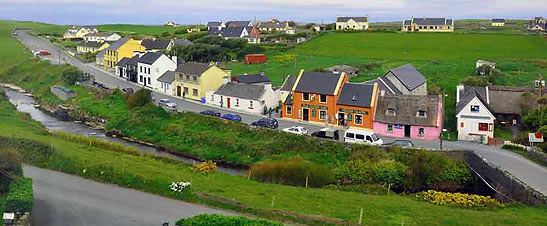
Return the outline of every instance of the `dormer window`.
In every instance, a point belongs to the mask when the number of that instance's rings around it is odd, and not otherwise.
[[[386,115],[391,116],[396,116],[396,110],[393,108],[388,108],[386,114]]]
[[[352,101],[357,101],[358,97],[355,93],[352,97]]]
[[[471,112],[478,113],[480,108],[479,105],[471,105],[471,110],[470,108]]]
[[[427,117],[426,112],[427,111],[419,110],[418,109],[417,116],[417,117],[424,118],[426,118]]]

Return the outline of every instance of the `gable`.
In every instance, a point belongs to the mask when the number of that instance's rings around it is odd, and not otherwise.
[[[475,96],[466,104],[465,104],[457,114],[456,117],[460,117],[463,115],[470,116],[468,115],[477,116],[489,117],[495,120],[495,116],[493,114],[483,102],[476,96]],[[479,112],[471,112],[471,106],[473,105],[478,105],[479,107]]]

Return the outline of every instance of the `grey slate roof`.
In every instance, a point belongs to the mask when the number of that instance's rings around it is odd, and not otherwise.
[[[218,35],[221,33],[221,29],[220,31],[217,27],[211,27],[208,31],[208,35]]]
[[[175,45],[192,45],[193,43],[191,41],[184,39],[175,39],[174,42]]]
[[[452,24],[452,20],[451,19],[439,18],[413,18],[413,23],[415,23],[419,25],[450,25]]]
[[[505,23],[505,19],[492,19],[492,22],[495,23]]]
[[[140,63],[144,63],[150,65],[154,63],[157,60],[163,55],[162,53],[152,52],[148,52],[143,55],[142,55],[138,61]]]
[[[125,57],[121,59],[121,60],[115,65],[121,67],[125,67],[130,59],[130,58]]]
[[[336,89],[339,80],[342,75],[340,74],[336,74],[325,72],[303,72],[303,73],[297,85],[295,91],[299,92],[308,93],[329,95],[333,95]]]
[[[95,33],[91,33],[84,35],[89,37],[91,36],[94,37],[108,37],[114,34],[113,32],[101,31],[102,32]]]
[[[272,20],[274,21],[261,22],[259,25],[260,28],[286,28],[288,22],[283,21],[283,22],[276,20]]]
[[[216,21],[212,21],[214,22],[209,22],[207,23],[207,27],[216,27],[221,26],[222,22]]]
[[[187,62],[179,65],[178,66],[176,72],[182,73],[183,74],[187,74],[201,76],[201,74],[207,70],[212,66],[206,63],[191,62]]]
[[[85,42],[87,41],[82,41],[78,43],[78,46],[83,46],[87,47],[98,48],[102,47],[105,43],[106,42],[101,42],[89,41]]]
[[[138,55],[136,55],[134,56],[127,61],[127,65],[135,66],[136,67],[140,58],[140,56]]]
[[[250,23],[250,21],[229,21],[227,22],[226,23],[226,27],[245,27],[249,25]]]
[[[411,25],[411,20],[404,20],[403,24],[408,26]]]
[[[296,81],[296,76],[290,76],[289,74],[285,80],[281,88],[281,91],[292,91],[293,86]]]
[[[468,86],[464,86],[463,90],[461,90],[459,94],[460,96],[460,101],[461,103],[461,98],[467,94],[465,93],[473,92],[471,91],[476,91],[480,97],[484,100],[488,100],[487,99],[486,87]]]
[[[238,83],[228,82],[230,83],[223,84],[218,90],[214,92],[214,94],[219,95],[233,97],[235,97],[243,99],[256,100],[258,101],[263,94],[265,90],[264,86],[244,84],[245,83]]]
[[[126,37],[121,39],[120,39],[117,41],[111,44],[106,50],[112,51],[116,51],[118,49],[128,41],[130,40],[130,37]]]
[[[368,18],[366,17],[338,17],[337,20],[337,22],[346,22],[350,20],[351,19],[352,19],[357,22],[367,22],[368,20]]]
[[[167,49],[171,41],[170,39],[146,39],[142,41],[141,45],[145,47],[145,48],[149,50],[151,49],[162,50]]]
[[[418,87],[427,82],[425,78],[414,66],[410,64],[407,64],[400,67],[390,70],[391,73],[409,90],[411,91]],[[383,79],[384,81],[388,79]],[[391,86],[389,87],[393,87],[395,86]]]
[[[374,85],[364,84],[351,83],[347,83],[343,85],[343,86],[337,102],[337,104],[342,105],[350,106],[365,107],[371,107],[371,102],[373,95]]]
[[[220,33],[223,37],[228,38],[237,38],[241,37],[241,35],[246,27],[228,27],[221,30],[220,29]]]
[[[397,95],[395,96],[379,96],[375,117],[374,121],[390,124],[394,124],[426,126],[437,126],[437,118],[439,109],[438,108],[439,96],[433,95]],[[395,116],[385,114],[389,108],[393,108],[396,112]],[[426,117],[417,117],[417,111],[426,111]]]
[[[459,101],[456,106],[456,114],[459,114],[467,105],[470,101],[474,99],[474,97],[477,97],[486,108],[492,113],[494,113],[489,106],[486,97],[486,87],[464,87],[464,89],[460,94]]]
[[[384,83],[380,81],[380,77],[379,79],[372,80],[363,82],[362,84],[374,85],[376,83],[378,84],[378,88],[379,92],[383,90],[384,92],[385,90],[385,94],[389,95],[398,94],[402,94],[398,89],[394,89],[394,91],[397,93],[391,92],[391,90],[387,88],[387,87]]]
[[[238,82],[241,83],[249,84],[262,83],[269,83],[270,81],[268,78],[268,77],[260,75],[242,75],[238,76],[235,76],[233,80]]]
[[[105,49],[104,49],[99,52],[96,57],[96,58],[103,59],[107,49],[109,48]]]
[[[346,65],[336,65],[325,69],[328,71],[333,73],[335,72],[339,73],[344,72],[349,75],[350,74],[358,73],[360,71],[357,68]]]
[[[173,71],[167,71],[156,80],[158,81],[171,84],[175,79],[175,72]]]

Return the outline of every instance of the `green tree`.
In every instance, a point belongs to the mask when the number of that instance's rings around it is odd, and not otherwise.
[[[140,89],[134,93],[130,95],[128,95],[126,101],[129,107],[132,108],[141,107],[149,103],[150,103],[151,97],[151,91],[147,89],[141,88],[143,89]]]
[[[77,69],[73,67],[70,68],[65,70],[61,73],[61,78],[62,82],[68,85],[74,85],[76,81],[81,81],[82,77],[83,77],[83,73]]]

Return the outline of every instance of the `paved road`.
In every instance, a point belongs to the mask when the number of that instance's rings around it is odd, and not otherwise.
[[[446,150],[469,150],[474,151],[485,157],[492,163],[499,166],[508,171],[530,186],[543,194],[547,195],[547,169],[512,152],[499,148],[475,143],[456,141],[458,142],[443,142],[443,148]],[[53,53],[50,59],[59,59],[57,54],[61,53],[61,58],[66,58],[68,63],[72,64],[80,69],[93,75],[97,81],[104,84],[109,87],[119,88],[130,87],[135,89],[139,88],[137,84],[131,83],[112,74],[88,64],[85,64],[71,57],[66,53],[58,51],[59,49],[49,42],[39,38],[30,35],[25,31],[18,31],[18,37],[22,42],[33,50],[45,49]],[[200,104],[196,102],[176,98],[158,93],[153,93],[154,98],[168,98],[174,100],[177,104],[178,110],[183,110],[195,112],[213,108],[213,107]],[[301,123],[290,121],[280,120],[280,129],[296,125],[303,126],[310,132],[317,131],[324,126],[317,124]],[[413,140],[416,147],[434,150],[439,149],[439,141],[433,141]],[[249,123],[262,117],[261,116],[239,113],[242,117],[244,123]],[[386,142],[391,142],[397,138],[381,137]],[[231,112],[221,109],[220,113],[227,113]]]
[[[33,225],[50,226],[69,225],[90,226],[95,225],[100,226],[104,225],[131,226],[141,225],[146,226],[160,226],[164,222],[169,222],[172,226],[176,220],[204,213],[212,213],[233,215],[230,213],[170,199],[137,191],[104,184],[54,171],[24,165],[24,175],[33,179],[34,187],[34,198],[35,202],[32,215]]]

